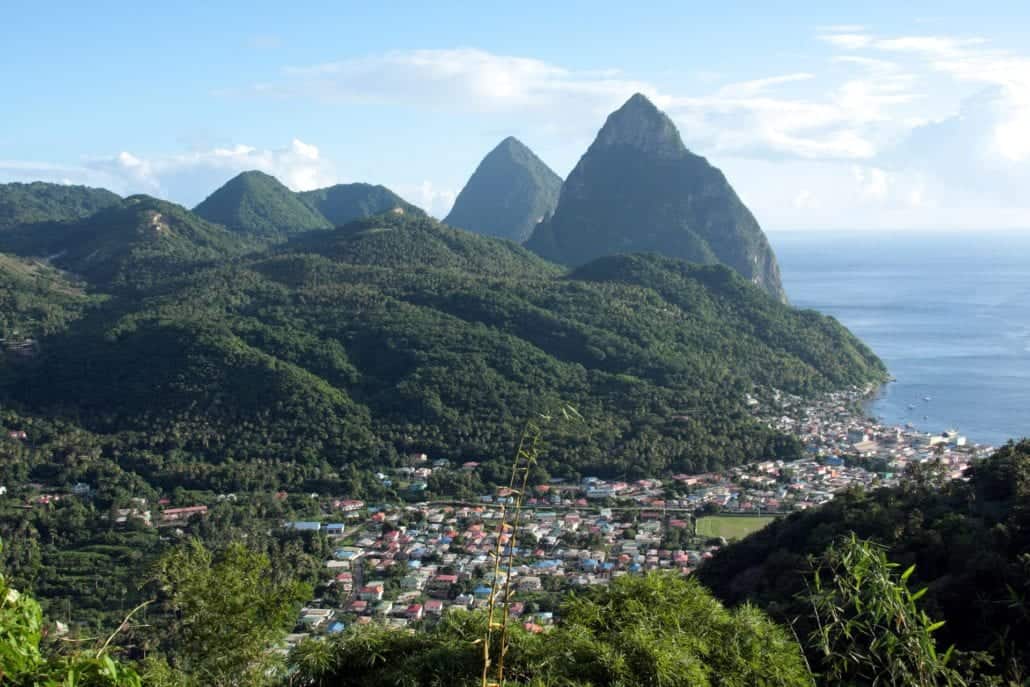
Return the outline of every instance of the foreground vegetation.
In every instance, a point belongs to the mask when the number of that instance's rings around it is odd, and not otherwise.
[[[655,574],[645,577],[619,577],[610,588],[568,598],[561,610],[562,623],[549,633],[533,634],[515,625],[506,662],[506,685],[812,685],[799,647],[787,630],[774,624],[758,610],[746,607],[729,612],[696,582]],[[436,627],[425,633],[410,634],[373,627],[342,634],[338,639],[304,644],[291,657],[299,673],[290,680],[293,685],[385,686],[392,685],[478,685],[482,668],[482,649],[477,643],[485,634],[485,614],[458,611],[449,613]]]
[[[978,653],[988,662],[978,667],[980,674],[1002,676],[1019,685],[1030,678],[1030,564],[1030,440],[1001,448],[994,457],[973,467],[969,480],[946,481],[930,467],[919,470],[901,487],[867,492],[854,490],[837,495],[833,501],[818,509],[782,518],[737,544],[725,548],[699,570],[699,577],[718,597],[731,604],[754,603],[781,621],[794,623],[800,631],[814,631],[808,606],[810,558],[820,556],[834,540],[851,534],[883,544],[891,559],[906,567],[915,566],[909,581],[926,590],[920,601],[931,615],[948,621],[938,631],[939,640],[969,654]]]
[[[899,574],[878,546],[852,538],[842,540],[821,558],[808,599],[818,628],[802,640],[751,605],[728,611],[695,581],[663,573],[617,578],[607,587],[569,596],[561,606],[561,624],[542,634],[512,624],[505,657],[505,685],[610,686],[879,685],[928,687],[971,683],[952,663],[953,649],[939,651],[933,634],[940,626],[916,605],[921,592],[911,592],[906,581],[912,570]],[[97,648],[83,650],[78,642],[48,644],[37,603],[0,582],[0,678],[10,685],[87,685],[97,687],[184,687],[246,685],[318,686],[475,685],[481,680],[485,613],[453,611],[422,631],[411,633],[373,625],[355,628],[329,639],[306,640],[287,656],[273,650],[306,590],[290,581],[275,577],[267,559],[235,542],[216,555],[194,540],[167,554],[155,570],[152,586],[155,607],[145,624],[132,625],[130,614],[120,628],[133,652],[117,651],[110,638]],[[820,671],[813,674],[802,649],[821,655]],[[132,660],[146,646],[146,659]]]
[[[558,625],[542,634],[514,625],[507,672],[512,685],[955,685],[1007,686],[1026,683],[1027,594],[1029,587],[1027,502],[1030,495],[1030,441],[1007,446],[972,470],[969,481],[944,482],[930,465],[913,474],[904,488],[848,493],[813,511],[781,518],[721,552],[689,580],[666,574],[618,577],[608,586],[570,595],[560,604]],[[9,576],[0,585],[0,670],[10,685],[48,684],[185,687],[204,685],[473,685],[479,680],[484,618],[482,614],[453,611],[437,623],[426,621],[416,634],[358,625],[335,637],[304,642],[289,656],[269,651],[292,626],[298,606],[312,594],[303,581],[328,552],[313,550],[304,565],[305,539],[296,533],[273,547],[257,527],[248,531],[222,519],[217,508],[198,533],[210,542],[169,543],[135,586],[139,596],[118,613],[118,633],[73,630],[73,635],[52,642],[53,625],[43,623],[38,604],[13,589]],[[34,555],[16,538],[4,552],[19,561]],[[69,502],[51,533],[63,533],[75,512]]]

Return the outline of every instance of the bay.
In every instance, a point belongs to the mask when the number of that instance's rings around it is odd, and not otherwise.
[[[885,386],[869,407],[871,413],[886,422],[899,425],[910,423],[922,431],[937,432],[954,427],[974,442],[995,445],[1030,434],[1030,234],[986,231],[967,234],[917,232],[777,232],[769,235],[780,264],[784,285],[792,304],[834,316],[882,357],[895,381]]]

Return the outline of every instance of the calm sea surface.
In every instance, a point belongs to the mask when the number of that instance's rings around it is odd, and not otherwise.
[[[886,386],[869,410],[892,425],[910,423],[921,430],[935,432],[954,427],[973,441],[998,445],[1010,438],[1030,436],[1030,233],[987,233],[977,234],[780,232],[769,235],[779,261],[786,292],[794,305],[833,315],[872,348],[884,360],[896,381]]]

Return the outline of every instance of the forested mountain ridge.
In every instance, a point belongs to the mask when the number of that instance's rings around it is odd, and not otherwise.
[[[41,223],[73,221],[87,217],[101,209],[118,204],[122,200],[119,196],[105,189],[40,182],[24,183],[15,183],[0,184],[0,231],[22,226]]]
[[[612,256],[598,259],[572,271],[568,278],[593,282],[617,282],[650,288],[688,314],[709,319],[708,332],[730,321],[738,328],[736,337],[727,336],[727,340],[738,344],[746,337],[764,337],[778,342],[783,351],[807,366],[817,368],[834,386],[859,385],[867,383],[869,370],[886,375],[886,369],[871,349],[831,318],[810,310],[785,310],[723,265],[699,265],[652,254]],[[778,375],[785,376],[790,362],[777,361]],[[751,373],[756,380],[761,378],[763,364],[756,364]],[[813,390],[804,383],[791,385],[800,390]]]
[[[184,269],[203,263],[218,262],[247,251],[258,244],[251,239],[235,235],[222,226],[208,222],[176,204],[138,194],[75,222],[54,222],[24,227],[0,236],[0,246],[25,256],[47,258],[56,266],[84,278],[97,291],[127,288],[145,288],[163,279],[179,276]]]
[[[405,200],[389,189],[383,186],[364,183],[348,183],[297,193],[298,197],[313,209],[322,215],[334,226],[340,226],[355,220],[384,213],[399,208],[409,213],[423,213],[423,211]]]
[[[796,456],[797,445],[752,419],[743,402],[745,394],[767,386],[808,393],[883,378],[883,365],[837,323],[820,315],[796,311],[770,298],[725,268],[692,266],[653,255],[605,259],[569,275],[515,244],[452,229],[421,215],[392,213],[297,237],[266,252],[241,257],[235,235],[167,204],[162,213],[175,235],[180,220],[194,230],[191,242],[170,244],[190,248],[190,270],[168,257],[169,269],[139,273],[149,254],[69,250],[67,264],[101,285],[132,284],[114,303],[41,340],[41,353],[1,390],[29,412],[69,419],[107,439],[151,483],[240,489],[304,484],[313,478],[334,480],[341,467],[386,465],[408,450],[424,450],[443,457],[500,461],[508,455],[520,422],[554,401],[574,403],[586,418],[581,428],[556,440],[557,453],[543,461],[547,470],[641,476],[669,471],[704,471],[770,455]],[[152,198],[133,202],[115,213],[154,213]]]
[[[413,215],[394,210],[379,216],[356,220],[329,232],[316,232],[301,236],[275,249],[275,253],[316,254],[341,263],[389,268],[425,268],[455,270],[479,274],[527,276],[534,274],[541,276],[557,276],[562,270],[522,247],[446,226],[421,213]]]
[[[27,354],[34,351],[34,344],[27,342],[35,337],[60,331],[72,320],[78,317],[97,299],[86,294],[82,283],[74,282],[58,271],[39,261],[22,259],[0,253],[0,339],[12,346],[21,346],[21,350]]]
[[[292,235],[307,231],[332,228],[332,223],[273,176],[258,171],[250,171],[241,173],[224,184],[193,209],[195,214],[211,222],[221,224],[233,231],[249,236],[270,241],[282,241]]]
[[[507,137],[484,157],[457,197],[453,207],[443,222],[450,225],[483,234],[511,240],[520,244],[529,238],[537,224],[551,215],[555,209],[562,182],[561,178],[520,141],[513,137]]]
[[[755,218],[740,200],[720,170],[686,149],[672,121],[646,98],[638,93],[608,117],[598,136],[565,181],[553,216],[537,227],[525,245],[549,260],[575,266],[606,255],[642,252],[651,252],[699,263],[727,265],[780,300],[785,300],[775,256]]]

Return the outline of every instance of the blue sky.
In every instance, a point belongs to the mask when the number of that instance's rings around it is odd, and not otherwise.
[[[0,123],[0,181],[40,179],[105,186],[122,193],[147,192],[191,206],[239,170],[261,168],[298,190],[349,180],[382,183],[442,216],[481,157],[506,135],[517,135],[562,177],[570,171],[610,111],[636,91],[645,92],[677,122],[687,146],[721,168],[766,229],[989,229],[1030,227],[1030,9],[1025,3],[849,3],[525,2],[501,10],[462,3],[229,3],[148,9],[138,3],[35,3],[7,0],[0,15]]]

